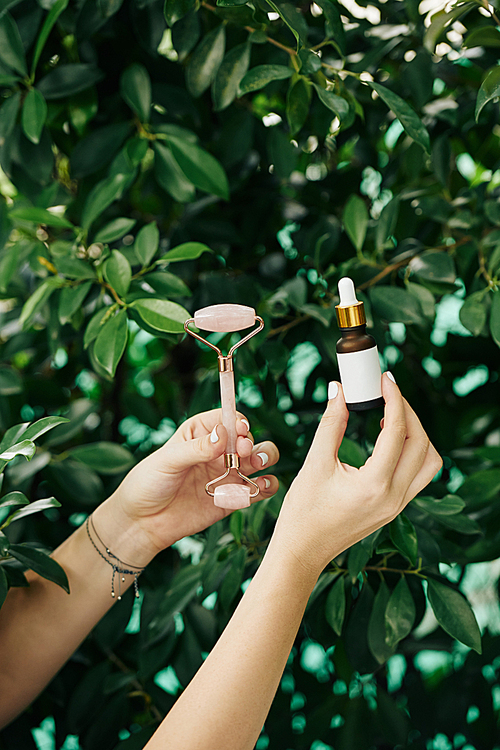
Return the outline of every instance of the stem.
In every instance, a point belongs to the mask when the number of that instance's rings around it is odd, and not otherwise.
[[[139,694],[144,697],[147,708],[159,723],[163,720],[164,716],[155,705],[152,701],[151,697],[147,692],[143,684],[135,678],[131,679],[131,684],[136,690],[135,695]],[[109,659],[119,670],[125,674],[133,674],[132,670],[113,652],[106,650],[106,654]]]
[[[292,57],[296,56],[297,52],[292,48],[289,47],[266,35],[266,40],[270,43],[288,53]],[[217,8],[211,5],[207,1],[202,1],[201,5],[208,10],[212,12],[217,12]],[[244,28],[251,33],[253,33],[260,30],[250,26],[245,26]]]
[[[127,306],[125,302],[123,302],[114,289],[110,284],[106,282],[102,282],[103,286],[110,291],[116,302],[118,304],[121,306],[126,308]]]
[[[309,314],[306,314],[294,319],[288,323],[281,326],[277,328],[271,329],[267,334],[267,338],[278,334],[288,330],[303,322],[307,320],[311,317]]]

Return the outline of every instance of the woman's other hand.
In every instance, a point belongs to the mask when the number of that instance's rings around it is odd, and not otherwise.
[[[304,465],[289,489],[276,528],[275,539],[306,567],[318,573],[338,554],[394,519],[413,498],[431,481],[442,465],[442,460],[428,438],[417,416],[401,394],[391,375],[385,373],[382,379],[383,395],[386,402],[382,429],[376,442],[372,455],[360,469],[340,462],[338,454],[348,420],[348,412],[340,384],[331,384],[331,396]]]

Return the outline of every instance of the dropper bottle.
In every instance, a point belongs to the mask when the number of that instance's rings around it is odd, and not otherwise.
[[[336,345],[338,364],[347,407],[352,411],[363,411],[375,407],[384,406],[381,387],[381,371],[377,346],[373,337],[366,333],[366,319],[363,302],[357,300],[353,281],[348,277],[343,277],[338,284],[340,303],[336,307],[337,320],[342,335]]]

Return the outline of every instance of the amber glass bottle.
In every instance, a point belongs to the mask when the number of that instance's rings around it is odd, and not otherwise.
[[[340,302],[336,307],[338,324],[342,335],[336,346],[340,376],[348,409],[352,411],[361,411],[384,405],[381,388],[381,372],[377,347],[374,338],[366,333],[366,319],[363,302],[357,300],[353,282],[348,276],[339,280],[338,286],[339,290]]]

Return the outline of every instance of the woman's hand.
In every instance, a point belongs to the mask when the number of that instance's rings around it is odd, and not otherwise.
[[[382,430],[376,442],[372,455],[360,469],[341,463],[338,454],[348,420],[348,413],[340,383],[336,396],[330,399],[305,462],[286,496],[275,532],[275,542],[284,545],[293,556],[299,559],[305,568],[319,573],[335,556],[395,518],[411,500],[430,482],[442,465],[442,460],[430,442],[417,417],[389,375],[385,373],[382,379],[383,395],[386,403]]]
[[[199,414],[187,420],[164,445],[133,468],[110,498],[94,512],[94,523],[99,534],[112,549],[112,539],[118,535],[122,552],[114,551],[119,556],[138,566],[145,565],[155,554],[183,537],[198,532],[228,515],[231,511],[214,506],[213,498],[204,491],[206,483],[224,473],[224,452],[227,440],[226,428],[220,423],[221,410],[215,410]],[[267,441],[254,446],[247,420],[238,413],[237,426],[237,451],[241,458],[241,472],[249,476],[256,472],[274,465],[280,456],[275,444]],[[253,502],[272,496],[278,490],[278,480],[272,475],[258,477],[256,481],[261,491]],[[129,538],[128,543],[123,541],[124,536]]]

